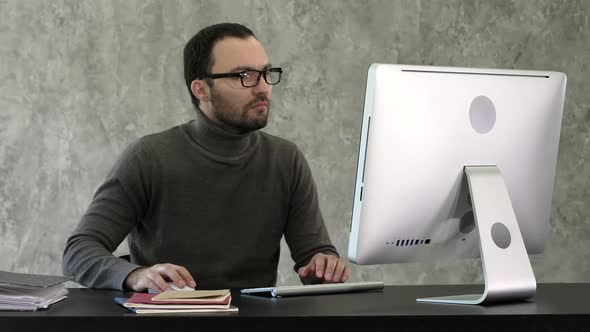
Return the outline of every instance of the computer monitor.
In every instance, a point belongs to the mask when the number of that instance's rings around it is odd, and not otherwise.
[[[368,69],[354,197],[348,256],[350,261],[359,265],[387,264],[430,260],[442,256],[452,258],[481,257],[485,283],[484,293],[417,300],[431,302],[475,304],[532,298],[535,294],[536,282],[528,255],[543,252],[549,223],[567,76],[560,72],[383,64],[372,64]]]

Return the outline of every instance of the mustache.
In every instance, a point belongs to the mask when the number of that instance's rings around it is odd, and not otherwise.
[[[255,98],[247,104],[246,104],[245,108],[249,108],[253,106],[258,103],[262,102],[266,102],[269,106],[270,108],[270,99],[269,99],[265,96],[262,95]]]

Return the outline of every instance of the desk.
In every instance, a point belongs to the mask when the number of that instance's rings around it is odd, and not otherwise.
[[[131,294],[116,291],[87,289],[71,289],[67,299],[51,306],[46,310],[35,312],[0,312],[0,331],[99,331],[104,332],[127,331],[201,331],[205,328],[216,331],[251,330],[273,330],[281,332],[292,331],[305,332],[317,330],[326,331],[421,331],[511,331],[590,331],[590,305],[585,301],[590,295],[590,284],[539,284],[536,297],[531,301],[485,307],[481,306],[449,305],[416,303],[416,297],[438,296],[479,291],[482,286],[472,285],[419,286],[387,286],[381,292],[351,293],[274,299],[240,294],[232,289],[233,303],[239,307],[239,313],[167,315],[135,315],[115,303],[112,298]]]

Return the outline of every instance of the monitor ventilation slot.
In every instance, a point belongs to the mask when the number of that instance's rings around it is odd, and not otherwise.
[[[428,244],[431,242],[431,239],[399,239],[394,241],[388,242],[386,242],[386,245],[392,245],[398,247],[408,246],[412,246]]]

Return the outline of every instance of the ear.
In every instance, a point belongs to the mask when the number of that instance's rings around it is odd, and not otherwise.
[[[195,80],[191,82],[191,90],[194,96],[203,102],[208,102],[210,99],[210,92],[209,85],[204,81],[206,80]]]

